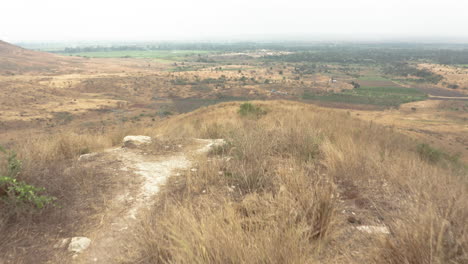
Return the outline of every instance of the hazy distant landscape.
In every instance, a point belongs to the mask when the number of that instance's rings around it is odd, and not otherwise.
[[[462,1],[396,0],[389,2],[332,0],[325,2],[244,0],[228,3],[211,0],[169,2],[88,0],[77,3],[49,0],[39,2],[20,0],[3,4],[6,11],[0,17],[0,251],[0,264],[72,263],[131,264],[161,263],[344,264],[468,264],[468,44],[466,6]]]

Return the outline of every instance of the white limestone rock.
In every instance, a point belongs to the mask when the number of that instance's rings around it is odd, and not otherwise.
[[[68,247],[68,251],[78,253],[80,253],[89,247],[91,243],[91,241],[89,238],[85,237],[73,237]]]
[[[149,144],[152,142],[152,138],[148,136],[126,136],[125,138],[124,136],[123,143],[124,147],[136,147],[142,145]]]
[[[86,154],[80,155],[78,159],[78,161],[89,161],[93,160],[94,157],[97,156],[98,153],[88,153]]]

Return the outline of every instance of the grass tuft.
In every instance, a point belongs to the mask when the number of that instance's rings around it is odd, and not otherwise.
[[[248,116],[254,117],[258,117],[262,115],[266,114],[266,111],[262,109],[262,108],[251,103],[245,103],[241,104],[238,112],[240,115],[245,117]]]

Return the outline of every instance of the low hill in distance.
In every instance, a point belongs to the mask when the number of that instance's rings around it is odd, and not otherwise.
[[[101,69],[106,69],[106,71],[120,72],[123,70],[131,70],[135,65],[139,67],[140,62],[132,60],[122,61],[117,62],[111,59],[107,60],[97,59],[92,59],[73,56],[66,56],[45,52],[26,49],[0,40],[0,75],[8,75],[35,74],[37,73],[51,75],[69,73],[95,72]]]
[[[15,74],[25,72],[51,70],[55,70],[60,67],[67,66],[73,61],[65,57],[44,52],[34,51],[22,48],[0,40],[0,74]]]

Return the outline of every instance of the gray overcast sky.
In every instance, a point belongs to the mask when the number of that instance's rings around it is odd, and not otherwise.
[[[464,0],[313,0],[306,1],[292,0],[283,1],[275,0],[174,0],[170,1],[144,0],[2,0],[0,7],[0,39],[12,42],[25,41],[100,41],[113,40],[128,41],[151,40],[207,40],[258,39],[283,36],[287,39],[301,37],[310,38],[319,36],[345,40],[391,38],[436,38],[441,37],[468,40],[468,1]]]

